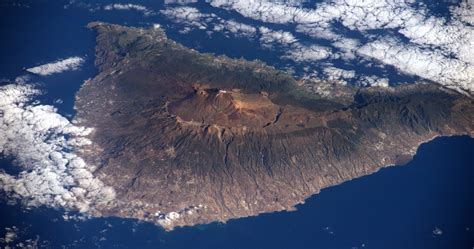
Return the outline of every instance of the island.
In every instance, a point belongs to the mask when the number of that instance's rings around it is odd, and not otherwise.
[[[295,210],[295,206],[322,189],[359,177],[371,174],[384,167],[405,164],[412,158],[421,144],[440,136],[466,135],[473,136],[474,103],[472,97],[445,88],[431,81],[393,87],[355,87],[314,79],[297,79],[260,61],[249,61],[202,53],[185,47],[168,38],[163,30],[157,26],[146,29],[95,22],[87,25],[97,33],[95,63],[99,72],[94,78],[86,81],[76,95],[76,124],[93,128],[89,138],[92,142],[80,150],[80,155],[87,163],[96,166],[94,175],[116,191],[116,199],[112,204],[99,209],[95,215],[124,217],[153,222],[170,231],[176,227],[227,221],[232,219],[285,210]]]

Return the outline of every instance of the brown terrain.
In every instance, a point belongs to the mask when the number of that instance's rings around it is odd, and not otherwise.
[[[357,88],[324,82],[296,80],[287,74],[257,61],[252,62],[199,53],[169,40],[162,30],[133,28],[101,23],[90,23],[97,33],[96,62],[100,74],[85,83],[76,96],[76,123],[96,129],[89,137],[94,142],[82,156],[87,162],[98,166],[95,174],[117,192],[115,205],[101,211],[101,215],[127,217],[154,222],[169,230],[175,227],[207,223],[283,210],[293,210],[295,206],[322,189],[358,177],[370,174],[386,166],[404,164],[412,158],[420,144],[439,136],[466,135],[473,136],[474,107],[472,98],[444,88],[434,83],[409,85],[392,88]],[[323,94],[315,85],[322,86],[331,95]]]

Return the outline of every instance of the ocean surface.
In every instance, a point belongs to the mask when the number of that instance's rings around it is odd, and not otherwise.
[[[167,232],[152,224],[117,218],[95,218],[82,221],[63,219],[63,212],[44,208],[27,210],[4,203],[0,204],[0,227],[18,227],[19,242],[38,238],[38,243],[56,248],[137,248],[217,248],[222,249],[267,248],[272,249],[283,248],[360,249],[364,248],[385,249],[419,249],[423,248],[438,249],[450,248],[463,249],[471,249],[474,245],[474,169],[474,139],[466,137],[437,138],[421,146],[413,161],[404,166],[385,168],[374,174],[328,188],[308,199],[306,203],[297,206],[297,211],[265,214],[258,216],[232,220],[225,224],[216,223],[192,227],[180,228]]]
[[[264,214],[259,216],[232,220],[225,224],[216,223],[193,227],[179,228],[171,232],[166,232],[152,224],[117,218],[74,219],[64,220],[64,211],[45,208],[26,210],[18,205],[9,205],[4,199],[0,203],[0,238],[5,234],[4,228],[16,226],[18,238],[15,243],[36,241],[40,245],[53,248],[164,248],[324,248],[330,249],[349,248],[401,249],[440,248],[474,249],[474,150],[474,139],[466,137],[437,138],[421,146],[413,161],[404,166],[386,168],[372,175],[353,180],[324,190],[297,207],[298,211]],[[1,1],[0,6],[0,21],[2,36],[0,40],[0,85],[19,77],[27,76],[29,82],[45,92],[39,98],[41,103],[54,105],[60,114],[71,119],[74,115],[74,94],[85,80],[94,76],[97,72],[93,64],[95,39],[94,32],[84,27],[91,21],[101,21],[134,26],[150,26],[156,22],[164,26],[169,37],[199,51],[226,55],[237,58],[259,59],[283,69],[287,64],[271,51],[259,49],[252,41],[215,36],[211,39],[206,39],[206,33],[197,31],[183,34],[172,28],[168,21],[159,16],[145,17],[140,13],[127,11],[89,11],[96,5],[67,7],[68,1],[21,1],[22,6],[13,1]],[[24,69],[72,56],[82,56],[86,61],[79,71],[72,71],[44,77],[27,73]],[[1,159],[0,167],[11,173],[18,170],[9,159]],[[405,82],[415,78],[394,73],[390,76]],[[146,6],[160,8],[160,1],[141,1]],[[437,12],[444,9],[436,7]]]

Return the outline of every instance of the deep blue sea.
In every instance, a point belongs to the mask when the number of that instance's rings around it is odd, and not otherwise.
[[[225,224],[214,224],[185,228],[179,228],[171,232],[166,232],[154,225],[126,219],[114,218],[91,219],[86,221],[63,221],[62,212],[48,209],[34,209],[26,212],[19,207],[0,204],[1,216],[0,227],[18,226],[21,232],[20,239],[39,238],[55,248],[65,245],[69,248],[225,248],[233,249],[254,248],[290,248],[353,249],[357,248],[392,249],[419,249],[423,248],[438,249],[471,249],[474,245],[474,156],[474,139],[466,137],[440,138],[421,146],[413,161],[404,166],[386,168],[372,175],[353,180],[324,190],[319,194],[308,199],[306,203],[297,207],[298,211],[264,214],[259,216],[232,220]],[[442,234],[432,233],[437,227]]]
[[[8,205],[4,202],[0,202],[0,238],[4,233],[3,228],[15,226],[19,229],[17,242],[38,239],[38,243],[51,248],[164,248],[227,248],[231,249],[258,248],[283,248],[360,249],[364,248],[385,249],[403,249],[440,248],[474,249],[474,139],[466,137],[437,138],[421,146],[413,161],[404,166],[390,167],[373,174],[329,188],[310,198],[294,212],[280,212],[229,221],[227,224],[213,224],[179,229],[168,233],[151,224],[117,218],[104,218],[81,221],[65,221],[62,217],[63,211],[44,208],[25,210],[20,206]],[[94,77],[96,70],[93,65],[95,37],[93,32],[85,27],[91,21],[102,21],[135,26],[149,26],[156,22],[165,27],[170,38],[201,51],[227,55],[238,58],[261,59],[272,65],[284,67],[287,62],[281,62],[277,54],[257,48],[251,41],[218,37],[207,39],[204,32],[192,32],[185,35],[173,30],[166,19],[159,16],[145,17],[140,13],[123,11],[89,11],[87,7],[64,8],[66,1],[20,1],[30,7],[19,5],[12,1],[0,1],[0,81],[12,80],[19,76],[27,75],[46,93],[39,98],[43,104],[54,104],[62,115],[72,118],[74,114],[73,106],[75,93],[86,79]],[[78,70],[45,77],[28,74],[25,69],[71,56],[85,57],[86,63]],[[139,1],[144,5],[157,9],[161,6],[160,1]],[[14,165],[10,165],[8,160],[1,160],[0,167],[14,171]],[[404,80],[411,77],[394,74]]]

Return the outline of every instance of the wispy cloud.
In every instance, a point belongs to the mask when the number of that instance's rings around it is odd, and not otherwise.
[[[300,43],[296,37],[291,32],[280,30],[271,29],[267,27],[263,26],[256,28],[250,25],[232,20],[226,20],[213,13],[202,13],[197,8],[184,6],[169,8],[161,11],[165,16],[177,23],[185,25],[186,28],[182,30],[182,33],[190,32],[191,28],[204,30],[211,34],[216,31],[225,35],[231,34],[237,37],[245,37],[249,39],[253,39],[258,40],[263,48],[267,49],[276,50],[283,47],[285,52],[282,58],[299,62],[308,61],[315,61],[328,58],[332,55],[330,48],[318,45],[307,45]]]
[[[194,3],[198,2],[198,0],[164,0],[164,3],[167,4],[185,4]]]
[[[53,74],[65,72],[66,71],[77,70],[81,67],[85,60],[81,57],[75,56],[69,58],[57,60],[57,61],[30,68],[26,69],[28,72],[45,76]]]
[[[5,227],[5,234],[3,238],[0,238],[0,244],[9,244],[15,242],[15,241],[18,237],[18,235],[19,229],[15,226],[11,226],[13,227]]]
[[[141,12],[143,15],[148,16],[156,14],[153,11],[142,5],[127,3],[122,3],[124,4],[118,3],[114,4],[110,4],[103,7],[104,10],[131,10]]]

